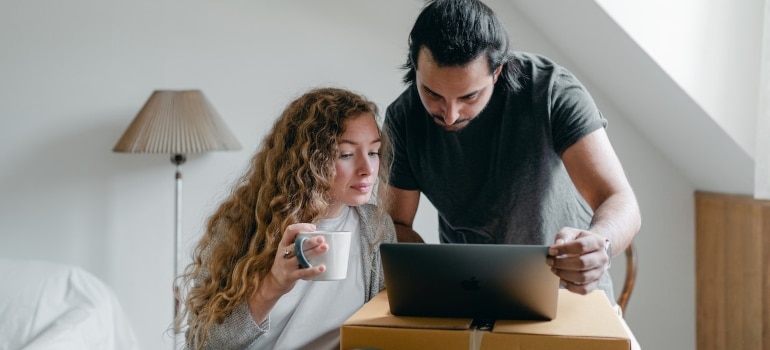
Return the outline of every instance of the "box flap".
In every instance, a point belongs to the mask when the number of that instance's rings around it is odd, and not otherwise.
[[[386,290],[384,290],[368,302],[345,322],[343,326],[355,325],[368,326],[393,327],[406,328],[431,329],[469,329],[473,319],[451,318],[438,318],[397,316],[391,315]]]
[[[596,290],[586,295],[580,295],[560,288],[558,300],[557,317],[550,321],[526,321],[500,320],[496,321],[493,332],[500,333],[508,333],[531,334],[608,338],[629,339],[629,337],[604,292],[600,290]]]

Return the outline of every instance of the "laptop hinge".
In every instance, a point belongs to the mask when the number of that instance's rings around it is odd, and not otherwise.
[[[488,319],[474,318],[470,326],[470,329],[485,331],[490,331],[493,329],[495,321],[494,319]]]

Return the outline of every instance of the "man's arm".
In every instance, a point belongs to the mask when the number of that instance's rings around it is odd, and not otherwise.
[[[420,196],[420,192],[415,190],[403,190],[389,185],[392,201],[390,205],[389,213],[394,223],[398,242],[418,242],[423,243],[424,241],[420,235],[412,229],[413,222],[419,204]]]
[[[639,209],[635,196],[604,129],[600,128],[578,141],[563,153],[562,158],[566,168],[575,186],[594,211],[594,217],[588,231],[571,228],[563,228],[557,235],[556,241],[550,252],[554,256],[563,256],[564,258],[550,260],[566,288],[579,293],[585,293],[595,289],[599,279],[604,272],[608,260],[624,251],[641,227],[641,219]],[[609,257],[604,253],[604,238],[609,240],[613,249]]]
[[[641,227],[641,218],[636,198],[623,170],[622,166],[611,145],[604,128],[600,128],[577,142],[565,151],[562,158],[566,168],[575,186],[594,211],[594,215],[591,225],[590,231],[602,235],[611,241],[613,248],[613,256],[617,255],[624,251]]]

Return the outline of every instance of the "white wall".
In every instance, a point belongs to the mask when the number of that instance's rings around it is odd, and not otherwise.
[[[231,185],[285,103],[307,88],[328,84],[350,88],[366,94],[384,108],[401,90],[399,65],[404,61],[407,33],[423,1],[399,0],[366,2],[346,0],[267,2],[244,1],[153,1],[40,0],[0,2],[0,196],[0,257],[43,259],[81,265],[115,289],[145,349],[168,349],[172,343],[164,331],[171,321],[172,301],[170,293],[173,261],[173,167],[167,156],[114,154],[111,148],[154,89],[201,88],[244,146],[244,151],[190,156],[182,169],[184,176],[183,227],[187,249],[197,240],[206,218]],[[694,349],[692,218],[692,189],[676,169],[625,121],[622,106],[616,106],[599,91],[592,91],[610,120],[609,133],[642,205],[644,226],[638,240],[642,264],[627,319],[645,348]],[[501,14],[519,47],[539,51],[562,61],[590,86],[594,77],[580,77],[580,67],[571,67],[568,60],[505,0],[489,1]],[[424,199],[416,226],[431,241],[437,241],[435,212]]]
[[[596,0],[615,20],[735,141],[748,154],[755,160],[754,183],[754,197],[762,199],[770,199],[770,148],[767,139],[770,129],[770,117],[767,105],[767,70],[767,47],[770,43],[767,33],[768,7],[765,0],[733,1],[729,0],[643,1]]]
[[[646,50],[675,81],[697,101],[720,126],[726,130],[747,153],[753,155],[755,151],[757,110],[759,95],[759,76],[765,0],[716,0],[642,1],[596,0],[639,45]]]
[[[770,200],[770,138],[767,137],[770,135],[770,102],[768,98],[770,95],[770,2],[767,2],[764,9],[765,20],[763,28],[760,78],[759,97],[756,131],[755,182],[754,198]]]

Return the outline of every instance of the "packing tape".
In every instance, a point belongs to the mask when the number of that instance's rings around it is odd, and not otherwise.
[[[469,349],[472,350],[479,350],[481,349],[482,339],[485,332],[485,331],[477,329],[478,328],[473,328],[470,333]]]

